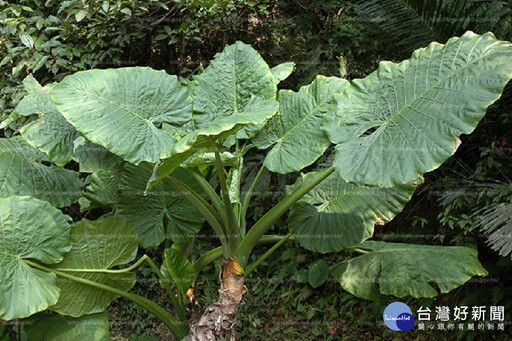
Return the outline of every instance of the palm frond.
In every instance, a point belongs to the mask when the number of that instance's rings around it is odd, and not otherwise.
[[[464,30],[472,30],[478,33],[482,33],[492,31],[499,40],[512,40],[512,3],[505,1],[484,1],[482,2],[473,2],[466,12],[467,21],[464,24]]]
[[[502,256],[512,256],[512,203],[507,202],[505,203],[496,203],[489,206],[481,216],[478,224],[482,232],[489,233],[488,241],[487,242],[490,247]]]
[[[478,33],[497,30],[505,32],[498,37],[505,40],[509,34],[512,21],[512,10],[509,3],[505,1],[440,0],[357,0],[355,4],[361,13],[371,21],[378,25],[390,38],[395,44],[406,53],[427,45],[433,41],[443,43],[452,36],[461,34],[467,30],[472,30]]]

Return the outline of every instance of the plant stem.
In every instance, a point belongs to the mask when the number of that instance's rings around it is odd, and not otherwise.
[[[252,183],[244,197],[241,209],[241,215],[240,219],[241,231],[242,236],[245,236],[246,232],[246,215],[252,195],[259,179],[264,171],[265,167],[263,164],[257,173]]]
[[[81,193],[81,195],[90,201],[100,206],[100,207],[107,208],[110,206],[104,203],[93,195],[92,194],[82,190]]]
[[[54,269],[50,268],[29,260],[23,260],[28,264],[34,267],[47,272],[53,273],[58,276],[110,292],[128,299],[139,305],[156,316],[158,318],[180,339],[184,338],[188,333],[188,327],[185,325],[179,322],[167,311],[153,302],[139,295],[128,293],[122,290],[89,280],[71,275],[67,273]]]
[[[200,271],[206,266],[222,256],[223,252],[223,250],[222,246],[221,246],[211,250],[204,254],[193,263],[193,266],[195,271],[196,277]]]
[[[204,254],[199,258],[193,264],[196,276],[202,269],[222,256],[223,251],[221,246],[211,250]],[[263,235],[258,242],[258,244],[273,243],[278,243],[285,238],[289,239],[289,236],[284,236],[286,237],[275,235]]]
[[[268,250],[253,263],[248,266],[245,272],[246,277],[249,273],[250,273],[262,262],[266,259],[274,252],[285,242],[290,238],[290,234],[289,234],[281,239]]]
[[[107,269],[82,269],[64,268],[60,268],[57,270],[64,272],[84,272],[105,273],[110,273],[114,274],[119,273],[124,273],[129,272],[136,268],[150,257],[146,256],[148,255],[143,255],[139,260],[132,265],[126,268],[122,269],[113,269],[115,270]]]
[[[198,194],[189,187],[177,179],[169,176],[167,176],[163,179],[168,183],[174,188],[178,190],[187,201],[198,210],[201,215],[206,219],[212,228],[219,238],[223,246],[227,244],[226,234],[223,227],[221,223],[222,219],[218,213]]]
[[[331,167],[321,173],[311,181],[305,183],[288,195],[257,221],[242,240],[237,251],[236,258],[241,264],[245,268],[252,250],[258,241],[285,212],[302,197],[326,178],[335,170]]]
[[[369,253],[370,251],[365,250],[358,248],[351,248],[348,250],[355,252],[365,254]]]
[[[208,181],[194,171],[187,169],[194,178],[205,192],[215,206],[218,212],[222,218],[224,224],[227,224],[225,213],[225,209],[223,204],[221,200],[215,191],[212,187],[208,182]]]
[[[155,273],[156,273],[167,292],[176,311],[181,321],[185,323],[187,322],[187,318],[181,302],[177,300],[172,289],[169,284],[169,280],[163,276],[160,270],[152,260],[147,256],[143,255],[147,257],[145,259]]]
[[[168,294],[175,309],[178,315],[183,322],[187,321],[185,312],[182,305],[178,301],[175,296],[173,291],[169,284],[169,280],[165,278],[159,269],[149,256],[145,254],[135,263],[127,268],[114,270],[106,269],[79,269],[59,268],[58,271],[65,272],[82,272],[105,273],[109,273],[113,274],[129,272],[141,265],[143,262],[147,262],[153,271],[159,278]]]
[[[242,156],[246,154],[250,149],[254,148],[254,145],[252,143],[248,143],[246,142],[240,149],[240,155],[242,155]]]
[[[226,232],[227,245],[226,256],[229,257],[233,256],[235,253],[240,241],[240,231],[236,217],[229,197],[229,193],[224,173],[224,168],[220,156],[218,146],[210,137],[209,141],[213,148],[215,153],[216,160],[216,164],[215,164],[219,181],[221,188],[221,192],[227,219]]]
[[[240,203],[241,195],[241,187],[242,182],[241,178],[243,173],[243,155],[239,154],[239,150],[237,148],[237,162],[235,166],[230,170],[231,174],[230,193],[234,192],[234,195],[236,199],[233,203],[233,208],[235,215],[236,222],[240,236],[238,242],[240,241],[242,236],[241,231],[241,201]]]

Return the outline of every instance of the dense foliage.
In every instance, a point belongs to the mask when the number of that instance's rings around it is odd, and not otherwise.
[[[381,35],[359,18],[356,9],[348,3],[341,11],[336,1],[313,1],[303,8],[287,2],[225,1],[197,1],[175,2],[153,1],[56,1],[24,0],[15,2],[1,1],[0,26],[1,40],[0,83],[3,95],[0,103],[2,126],[9,135],[18,128],[17,117],[5,120],[24,93],[19,85],[28,72],[33,73],[44,84],[52,80],[59,80],[71,72],[95,67],[148,66],[165,70],[172,74],[189,75],[197,69],[202,69],[221,47],[237,40],[243,40],[259,49],[270,64],[275,65],[285,61],[295,61],[297,69],[288,86],[307,84],[318,74],[362,76],[372,70],[386,45],[378,42]]]
[[[411,59],[398,64],[383,62],[375,72],[365,78],[382,57],[400,61],[414,49],[472,29],[480,33],[493,29],[499,39],[510,40],[511,11],[508,2],[445,1],[435,8],[423,1],[354,2],[349,3],[310,1],[301,3],[236,1],[137,2],[107,1],[36,1],[0,2],[1,62],[0,172],[4,239],[17,243],[17,222],[23,221],[28,230],[47,230],[47,235],[32,234],[23,251],[3,247],[0,252],[21,258],[20,263],[2,262],[3,272],[21,284],[0,303],[1,319],[28,317],[23,332],[31,339],[54,339],[59,331],[50,326],[75,325],[64,337],[108,338],[107,307],[119,294],[151,312],[179,336],[186,332],[179,324],[203,311],[187,305],[190,286],[195,285],[202,306],[210,303],[217,288],[206,281],[217,276],[211,261],[236,257],[246,272],[251,298],[273,296],[251,281],[258,272],[280,267],[268,256],[280,246],[289,269],[274,272],[278,281],[293,276],[293,283],[280,286],[282,300],[313,317],[315,312],[303,306],[316,287],[331,291],[318,301],[332,318],[354,318],[353,306],[371,307],[380,314],[382,306],[357,302],[347,293],[338,301],[330,275],[351,294],[383,303],[396,296],[431,297],[450,291],[474,275],[504,276],[499,286],[489,282],[478,290],[470,283],[439,301],[482,303],[478,295],[495,304],[510,301],[506,274],[511,268],[510,207],[512,200],[510,164],[510,87],[505,88],[502,98],[490,107],[474,134],[469,134],[510,78],[510,50],[484,47],[496,40],[471,34],[415,51]],[[159,304],[178,313],[173,317],[138,295],[126,292],[135,285],[136,278],[159,274],[155,295]],[[441,76],[475,53],[486,57],[473,63],[470,71],[458,68],[456,80],[444,83]],[[33,302],[6,309],[27,291],[26,278],[41,295]],[[257,314],[241,306],[254,328],[261,323]],[[449,257],[452,263],[410,272],[419,264],[441,264]],[[15,327],[0,325],[0,335],[16,335]],[[489,82],[464,82],[474,71]],[[454,283],[433,282],[447,272],[452,273]],[[406,287],[395,284],[413,276],[419,280]],[[124,66],[150,66],[167,72],[144,68],[100,69]],[[238,82],[234,94],[225,96],[230,82]],[[422,174],[437,167],[456,151],[455,156],[434,172]],[[436,236],[430,240],[410,238],[415,234]],[[58,314],[32,314],[47,307]],[[267,252],[258,243],[277,243]],[[342,329],[331,327],[323,332],[334,335]],[[235,40],[251,43],[266,60],[250,47]],[[95,325],[97,336],[84,335]],[[242,336],[256,337],[243,327]],[[35,220],[28,211],[42,212]],[[103,260],[86,256],[103,253]],[[427,301],[407,300],[411,306]],[[446,25],[449,15],[459,18]],[[298,293],[297,300],[284,299]],[[323,300],[333,299],[334,308]],[[390,221],[405,206],[404,213]]]

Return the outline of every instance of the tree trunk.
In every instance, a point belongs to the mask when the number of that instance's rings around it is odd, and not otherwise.
[[[205,311],[199,321],[191,326],[189,335],[183,340],[188,341],[203,341],[224,340],[235,341],[235,333],[236,315],[244,295],[247,291],[245,284],[245,278],[243,270],[237,261],[231,258],[225,261],[221,268],[220,278],[221,286],[218,299],[211,305],[205,309]]]

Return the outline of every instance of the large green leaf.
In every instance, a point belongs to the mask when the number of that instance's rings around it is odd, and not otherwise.
[[[341,284],[344,289],[359,297],[373,300],[378,299],[383,295],[392,295],[398,297],[410,296],[417,297],[434,297],[438,294],[432,283],[436,284],[442,293],[446,293],[461,285],[475,275],[483,276],[487,275],[487,271],[482,267],[478,259],[476,250],[468,247],[419,245],[368,241],[358,247],[370,251],[360,256],[344,261],[331,269],[332,274]]]
[[[23,327],[27,335],[27,341],[109,341],[109,333],[108,312],[101,312],[103,313],[91,314],[76,318],[66,316],[62,316],[58,314],[45,314],[37,315],[27,320]]]
[[[339,251],[356,245],[373,236],[374,224],[383,224],[391,219],[402,210],[405,205],[410,199],[414,190],[414,186],[405,184],[390,188],[385,188],[358,186],[345,182],[338,174],[333,173],[307,194],[296,204],[291,209],[288,221],[291,234],[306,248],[313,251],[325,253]],[[301,176],[294,185],[288,186],[287,191],[292,191],[306,182],[318,175],[318,172],[311,172]]]
[[[166,277],[170,277],[176,284],[181,293],[185,294],[192,285],[195,279],[195,273],[193,265],[189,262],[187,258],[183,256],[182,252],[172,247],[165,249],[164,254],[164,262],[162,268],[164,270],[163,272]]]
[[[73,158],[79,165],[80,172],[86,172],[91,173],[100,170],[104,170],[112,168],[124,163],[123,159],[108,151],[105,147],[95,144],[81,136],[75,140],[75,146]]]
[[[82,197],[79,201],[82,210],[86,210],[101,206],[110,207],[114,211],[116,210],[118,201],[118,196],[119,180],[124,169],[123,165],[119,165],[108,169],[100,169],[92,173],[89,177],[89,185],[84,189],[88,199]]]
[[[177,142],[173,149],[170,157],[162,161],[157,167],[148,188],[152,188],[164,177],[171,173],[196,152],[210,146],[209,139],[216,140],[222,143],[233,134],[237,133],[240,138],[250,138],[260,129],[266,121],[277,113],[278,104],[275,100],[277,90],[273,75],[269,67],[256,50],[249,45],[239,42],[234,44],[226,46],[223,52],[217,54],[205,71],[196,78],[194,86],[194,127],[188,134]]]
[[[55,282],[57,276],[30,267],[25,260],[35,260],[48,264],[53,264],[62,260],[65,253],[69,251],[72,245],[69,238],[70,230],[66,217],[58,210],[45,201],[29,197],[10,197],[0,199],[0,309],[0,318],[7,320],[26,317],[45,309],[57,301],[60,291]]]
[[[188,159],[183,165],[183,167],[188,168],[204,168],[214,166],[216,163],[216,157],[214,152],[208,149],[203,150],[205,151],[198,152]],[[240,156],[234,153],[231,153],[227,151],[219,152],[219,154],[221,161],[224,166],[232,167],[236,166],[239,162]]]
[[[56,109],[52,102],[48,100],[48,96],[47,89],[43,89],[37,81],[32,75],[28,75],[23,81],[23,85],[24,89],[28,94],[20,101],[14,109],[13,113],[25,116],[36,114],[39,112],[43,112],[52,111]]]
[[[270,68],[256,50],[250,46],[239,41],[234,44],[226,46],[222,53],[217,54],[203,73],[197,77],[194,92],[194,121],[197,128],[209,127],[213,122],[248,111],[246,107],[254,96],[264,100],[271,100],[275,99],[277,89]]]
[[[130,272],[122,273],[114,273],[108,272],[112,267],[125,264],[133,260],[137,255],[138,240],[136,230],[121,219],[104,219],[93,221],[83,219],[72,228],[71,239],[73,243],[73,247],[60,263],[51,267],[57,270],[65,271],[71,275],[96,282],[123,290],[129,290],[136,282],[135,274]],[[68,279],[58,277],[57,284],[61,290],[58,302],[49,309],[64,315],[77,317],[88,314],[102,312],[117,296],[116,294]]]
[[[233,115],[225,116],[219,115],[212,119],[207,126],[198,129],[187,135],[178,141],[173,149],[173,154],[183,153],[191,149],[200,149],[209,146],[208,138],[220,140],[222,143],[226,137],[235,133],[249,124],[254,125],[262,124],[277,113],[279,103],[271,99],[261,99],[257,97],[252,97],[247,103],[243,110],[235,112]]]
[[[179,127],[191,120],[192,102],[187,90],[181,86],[176,76],[169,75],[163,71],[156,71],[146,67],[134,67],[115,69],[82,71],[66,77],[50,91],[52,100],[64,117],[79,131],[90,140],[105,147],[110,151],[130,162],[138,164],[143,161],[155,162],[161,157],[168,157],[175,140],[171,135],[159,128],[164,123]]]
[[[271,68],[271,70],[274,80],[275,83],[278,84],[285,79],[289,77],[289,76],[295,69],[295,63],[293,62],[286,62],[277,65]]]
[[[250,124],[256,126],[266,121],[277,113],[278,107],[278,102],[271,100],[263,100],[256,98],[252,98],[245,108],[247,111],[238,113],[227,117],[221,117],[214,121],[210,122],[209,126],[205,128],[197,130],[185,136],[176,143],[173,149],[172,156],[160,162],[155,168],[150,182],[147,187],[151,189],[166,176],[170,174],[183,163],[196,153],[211,147],[210,140],[216,140],[222,143],[230,136]]]
[[[47,88],[42,88],[30,74],[24,81],[25,89],[29,92],[16,107],[15,111],[25,116],[37,114],[40,118],[22,127],[20,131],[24,139],[32,145],[45,153],[49,159],[59,165],[63,165],[71,159],[73,152],[73,141],[80,135],[66,120],[58,111],[54,104],[51,101]]]
[[[322,259],[320,259],[311,264],[308,268],[308,273],[307,275],[309,284],[314,288],[316,288],[323,284],[327,279],[329,275],[329,268],[326,262]]]
[[[160,183],[145,195],[146,185],[151,175],[151,171],[143,167],[126,164],[119,183],[118,204],[118,212],[119,216],[129,222],[138,232],[141,246],[146,248],[159,245],[166,237],[176,242],[183,242],[188,240],[199,232],[204,220],[182,195],[174,190],[170,185],[164,182]],[[173,173],[175,177],[186,183],[197,192],[201,191],[199,185],[186,170],[180,168]]]
[[[325,128],[332,142],[337,144],[334,166],[345,180],[356,183],[389,187],[414,180],[424,173],[436,168],[456,151],[458,135],[471,132],[486,112],[486,108],[499,97],[504,87],[512,76],[512,44],[498,40],[490,33],[480,36],[469,31],[460,38],[452,38],[444,46],[434,42],[427,47],[414,52],[411,59],[399,63],[381,62],[378,70],[362,80],[354,80],[341,95],[336,95],[337,112],[328,118]]]
[[[22,138],[18,136],[8,139],[0,139],[0,197],[5,197],[13,195],[29,195],[40,199],[49,201],[53,206],[60,207],[68,206],[78,199],[83,184],[77,172],[52,166],[50,167],[44,165],[39,161],[47,161],[46,155],[31,146]]]
[[[327,113],[332,110],[332,102],[334,94],[339,93],[347,86],[348,81],[340,78],[318,76],[312,84],[302,87],[297,93],[290,90],[281,90],[278,97],[279,105],[279,115],[270,119],[263,129],[252,141],[259,149],[264,149],[274,145],[272,149],[268,152],[264,162],[265,166],[270,170],[281,174],[298,171],[311,164],[324,153],[330,142],[326,135],[321,129]]]

